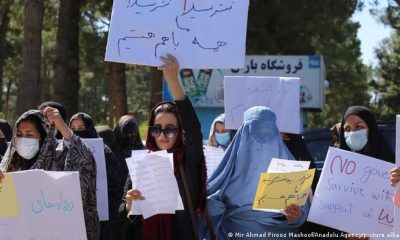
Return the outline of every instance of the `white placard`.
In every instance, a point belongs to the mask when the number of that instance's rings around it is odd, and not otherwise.
[[[302,108],[323,109],[325,101],[326,74],[324,58],[322,56],[314,55],[305,56],[273,55],[247,55],[246,60],[245,67],[241,69],[232,69],[223,71],[225,76],[269,76],[292,77],[298,77],[300,80],[300,103]]]
[[[170,160],[169,154],[165,151],[157,151],[159,152],[133,154],[131,158],[126,159],[132,183],[132,188],[140,191],[145,198],[145,200],[134,201],[132,204],[131,214],[136,215],[142,215],[145,219],[156,214],[174,214],[176,210],[182,210],[183,206],[178,187]]]
[[[0,239],[56,239],[60,240],[81,239],[87,239],[82,205],[79,174],[78,172],[48,172],[41,170],[31,170],[19,172],[6,173],[5,178],[13,178],[13,185],[15,188],[19,210],[19,215],[15,217],[0,217]]]
[[[275,173],[294,172],[303,171],[309,169],[310,163],[310,161],[303,161],[289,160],[274,158],[272,158],[269,166],[267,170],[268,173]]]
[[[104,144],[102,138],[96,138],[82,139],[82,140],[88,147],[91,151],[95,159],[97,168],[96,183],[97,209],[100,221],[105,221],[109,220],[108,193],[107,174],[106,169],[104,149]]]
[[[394,218],[394,214],[392,198],[395,190],[390,186],[389,176],[389,172],[394,166],[394,164],[363,155],[334,148],[329,148],[325,162],[314,197],[308,217],[308,221],[313,222],[354,234],[365,234],[372,239],[384,239],[391,236],[390,234],[393,230]]]
[[[300,104],[301,108],[322,110],[325,102],[326,75],[324,57],[312,55],[308,56],[268,55],[247,55],[245,59],[245,67],[240,69],[179,69],[179,79],[184,89],[185,93],[191,100],[194,107],[224,107],[224,76],[268,76],[291,77],[296,77],[300,78]],[[164,99],[171,99],[167,84],[164,84]]]
[[[207,178],[211,178],[210,177],[216,169],[220,163],[224,155],[224,150],[221,148],[209,146],[204,146],[203,150],[205,158],[207,171]]]
[[[149,150],[145,149],[147,150],[133,150],[130,158],[127,158],[126,160],[130,176],[132,184],[132,189],[137,189],[137,182],[138,182],[137,178],[138,162],[142,160],[149,152]],[[137,204],[132,204],[131,209],[131,213],[134,215],[142,215],[142,213],[139,205]]]
[[[165,64],[158,58],[169,53],[176,57],[181,67],[186,68],[240,68],[244,66],[245,56],[245,45],[249,0],[232,1],[220,0],[151,0],[121,0],[114,1],[107,44],[105,60],[108,61],[157,66]]]
[[[227,129],[238,129],[243,122],[243,114],[248,108],[259,105],[268,107],[272,109],[276,115],[278,128],[280,132],[295,133],[300,133],[300,102],[299,98],[300,88],[300,82],[298,78],[276,77],[251,77],[225,76],[224,79],[225,112],[226,116],[225,123]]]

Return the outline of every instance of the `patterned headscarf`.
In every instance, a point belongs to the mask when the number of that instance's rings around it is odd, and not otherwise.
[[[34,169],[55,170],[56,166],[53,165],[53,159],[55,159],[56,147],[58,143],[54,135],[55,131],[55,127],[47,122],[47,119],[43,115],[41,111],[37,110],[29,110],[21,115],[17,121],[14,127],[13,134],[10,145],[7,150],[0,164],[0,168],[3,172],[21,170],[25,170],[22,161],[25,161],[17,154],[15,144],[18,126],[21,121],[35,118],[35,121],[39,121],[43,128],[38,130],[41,134],[40,142],[41,147],[38,155],[36,161],[33,159],[27,161],[32,161],[29,165],[29,169]]]

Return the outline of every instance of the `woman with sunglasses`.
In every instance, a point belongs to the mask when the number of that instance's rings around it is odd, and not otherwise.
[[[190,101],[186,96],[179,82],[177,77],[179,66],[177,61],[171,54],[160,58],[165,64],[160,68],[162,71],[170,89],[175,102],[162,102],[156,105],[150,113],[149,122],[149,127],[146,142],[146,148],[152,151],[166,150],[170,153],[173,153],[174,163],[174,171],[185,210],[178,211],[174,214],[159,214],[144,220],[141,216],[133,216],[129,215],[128,218],[131,222],[128,226],[128,234],[127,239],[166,240],[177,239],[197,239],[197,234],[194,212],[197,210],[204,213],[205,205],[205,191],[206,173],[203,150],[202,149],[202,137],[200,124]],[[123,217],[128,214],[132,204],[137,204],[137,200],[142,200],[146,197],[141,194],[139,189],[132,189],[132,184],[129,177],[125,189],[125,201],[121,206],[120,212]]]

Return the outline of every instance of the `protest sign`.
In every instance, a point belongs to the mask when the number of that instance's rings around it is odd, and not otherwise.
[[[157,0],[149,2],[142,0],[126,0],[122,1],[114,1],[105,57],[106,61],[120,62],[132,64],[140,64],[154,66],[159,66],[164,64],[159,58],[168,53],[174,55],[182,68],[240,68],[244,66],[245,58],[245,45],[249,0],[232,1],[218,0],[199,0],[187,1]]]
[[[87,239],[84,220],[79,176],[79,172],[48,172],[41,170],[29,170],[19,172],[5,173],[5,182],[0,184],[0,194],[7,194],[6,199],[17,199],[11,204],[8,202],[10,209],[9,213],[0,210],[0,239],[57,239],[61,240],[78,239]],[[2,200],[1,205],[8,204],[3,201],[3,195],[0,195]],[[17,212],[14,204],[17,203]]]
[[[97,209],[100,221],[105,221],[109,220],[108,203],[108,193],[107,176],[105,160],[104,147],[103,138],[92,138],[94,139],[88,138],[90,139],[82,139],[83,142],[88,146],[92,153],[95,159],[96,163],[97,170],[96,181]]]
[[[354,234],[366,234],[372,238],[381,238],[389,236],[388,234],[393,231],[394,213],[392,200],[394,193],[394,189],[390,186],[389,175],[389,170],[394,167],[394,164],[390,163],[364,155],[334,148],[329,148],[325,162],[313,200],[307,220],[313,222]]]
[[[225,112],[226,116],[225,123],[226,128],[231,129],[238,129],[243,122],[243,113],[249,108],[255,106],[265,106],[271,108],[275,114],[277,119],[276,121],[279,131],[290,133],[300,133],[300,83],[298,78],[276,77],[225,77],[224,82],[225,108]]]
[[[301,161],[289,160],[274,158],[272,158],[269,166],[267,172],[270,173],[289,172],[303,171],[308,169],[310,165],[310,161]]]
[[[205,158],[207,171],[207,177],[209,178],[213,173],[216,169],[220,163],[222,159],[224,154],[224,150],[221,148],[209,146],[204,146],[204,148],[203,150]]]
[[[301,206],[306,203],[309,191],[310,190],[315,171],[315,169],[308,170],[297,172],[269,173],[263,173],[261,174],[255,198],[253,204],[253,209],[272,209],[277,210],[284,209],[288,205],[293,203]]]

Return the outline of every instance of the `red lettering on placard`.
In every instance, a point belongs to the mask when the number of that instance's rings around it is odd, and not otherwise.
[[[347,159],[343,162],[343,160],[341,156],[335,156],[332,161],[330,166],[330,170],[333,175],[334,171],[334,168],[335,162],[339,162],[339,169],[340,173],[344,173],[350,175],[354,172],[356,168],[356,164],[354,161]]]

